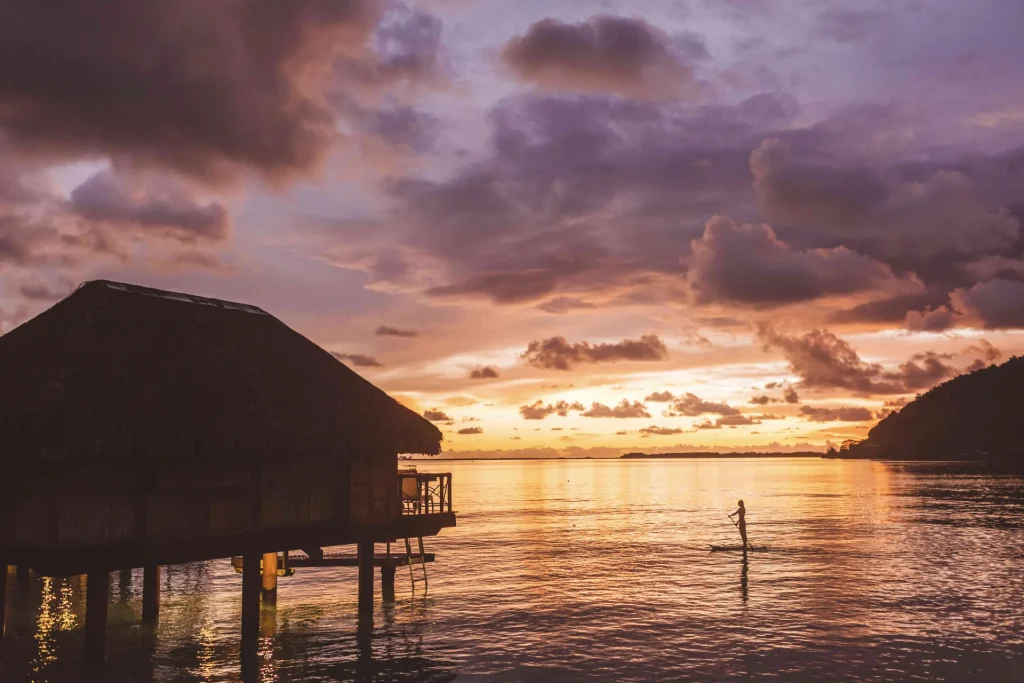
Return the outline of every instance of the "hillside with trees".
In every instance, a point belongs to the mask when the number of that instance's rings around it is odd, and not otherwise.
[[[1024,357],[1014,357],[999,366],[995,365],[956,377],[937,386],[883,419],[870,431],[867,439],[857,444],[844,444],[840,457],[916,460],[990,460],[1024,462]]]

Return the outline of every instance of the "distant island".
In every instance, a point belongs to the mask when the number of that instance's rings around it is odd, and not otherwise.
[[[830,457],[911,460],[979,460],[1024,463],[1024,357],[1015,357],[1002,364],[973,371],[940,384],[880,421],[862,442],[845,442],[840,450],[830,453]]]
[[[818,452],[800,451],[802,452],[731,452],[727,453],[707,452],[683,452],[650,454],[638,452],[633,452],[622,455],[619,459],[686,459],[709,458],[774,458],[809,457],[822,458],[825,454]]]

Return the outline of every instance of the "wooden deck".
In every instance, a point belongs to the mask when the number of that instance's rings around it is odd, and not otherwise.
[[[280,563],[278,573],[285,576],[286,570],[309,567],[359,567],[358,555],[354,553],[330,552],[325,552],[322,558],[312,557],[304,553],[289,553],[287,560],[286,569]],[[435,553],[424,553],[421,557],[417,552],[412,555],[402,552],[388,555],[384,553],[375,553],[373,557],[373,566],[391,568],[435,562]],[[232,566],[236,571],[241,572],[245,566],[242,557],[238,556],[232,558]]]
[[[358,567],[358,555],[353,553],[325,553],[322,559],[312,558],[304,554],[289,555],[288,562],[289,567]],[[418,553],[411,556],[403,552],[387,554],[383,553],[375,553],[373,557],[373,566],[378,567],[397,567],[412,564],[433,563],[435,559],[435,553],[424,553],[421,557]]]

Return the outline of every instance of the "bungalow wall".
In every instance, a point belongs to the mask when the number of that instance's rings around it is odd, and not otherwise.
[[[247,461],[141,463],[125,467],[113,463],[31,472],[8,479],[0,510],[0,546],[60,548],[90,547],[167,539],[183,541],[255,531],[329,524],[347,526],[351,519],[349,463],[335,459],[313,462],[266,458]]]
[[[398,489],[398,464],[397,453],[384,453],[382,454],[362,454],[353,458],[351,462],[351,520],[353,524],[364,524],[390,521],[401,515],[401,502]]]

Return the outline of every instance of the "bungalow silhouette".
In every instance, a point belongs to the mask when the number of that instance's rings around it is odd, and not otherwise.
[[[398,468],[398,454],[439,454],[442,435],[436,427],[345,366],[333,356],[258,307],[108,281],[92,281],[0,339],[0,566],[11,564],[49,576],[87,575],[86,657],[103,661],[109,571],[145,567],[143,618],[156,618],[160,565],[243,556],[243,643],[255,640],[258,627],[262,557],[300,548],[312,556],[325,546],[358,545],[360,609],[372,611],[374,543],[434,535],[455,524],[449,475],[440,499],[403,505],[403,490],[411,490]],[[0,582],[0,616],[3,612],[5,582]]]

